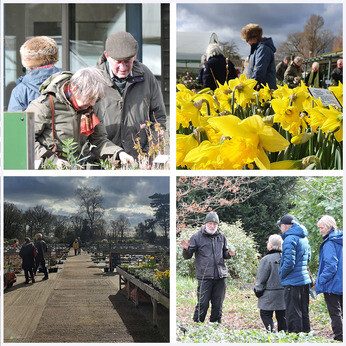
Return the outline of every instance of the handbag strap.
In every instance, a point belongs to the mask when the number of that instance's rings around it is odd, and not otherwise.
[[[52,95],[49,94],[50,104],[51,109],[52,123],[52,132],[53,144],[54,146],[52,150],[55,154],[57,148],[55,142],[55,115],[54,104]]]

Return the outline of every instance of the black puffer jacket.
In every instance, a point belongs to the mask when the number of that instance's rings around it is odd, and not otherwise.
[[[195,261],[196,275],[197,279],[217,279],[227,277],[228,273],[224,260],[232,257],[228,252],[227,241],[225,235],[218,231],[212,236],[205,232],[205,226],[203,225],[200,230],[191,237],[188,250],[183,249],[183,257],[187,259],[191,258],[195,252]]]

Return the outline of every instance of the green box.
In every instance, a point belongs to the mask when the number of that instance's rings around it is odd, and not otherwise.
[[[4,156],[3,154],[4,169],[11,170],[17,170],[34,169],[34,113],[16,112],[5,112],[3,118],[4,122],[3,139]]]

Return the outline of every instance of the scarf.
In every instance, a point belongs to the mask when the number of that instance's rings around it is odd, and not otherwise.
[[[94,131],[95,126],[99,124],[100,122],[96,115],[95,114],[92,107],[87,108],[86,110],[79,107],[74,96],[73,95],[69,84],[68,82],[64,88],[64,91],[65,95],[70,102],[75,111],[81,113],[80,127],[80,131],[82,135],[88,136],[92,134]]]

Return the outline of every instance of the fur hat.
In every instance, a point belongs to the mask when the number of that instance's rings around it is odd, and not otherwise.
[[[111,35],[107,39],[105,45],[105,50],[108,55],[112,58],[116,60],[122,60],[129,59],[133,57],[137,54],[138,48],[138,43],[130,33],[126,32],[119,32]]]
[[[47,65],[54,64],[58,61],[59,57],[59,51],[58,46],[55,40],[46,36],[38,36],[32,38],[28,40],[21,46],[20,51],[22,63],[24,67],[29,68],[33,68]]]

